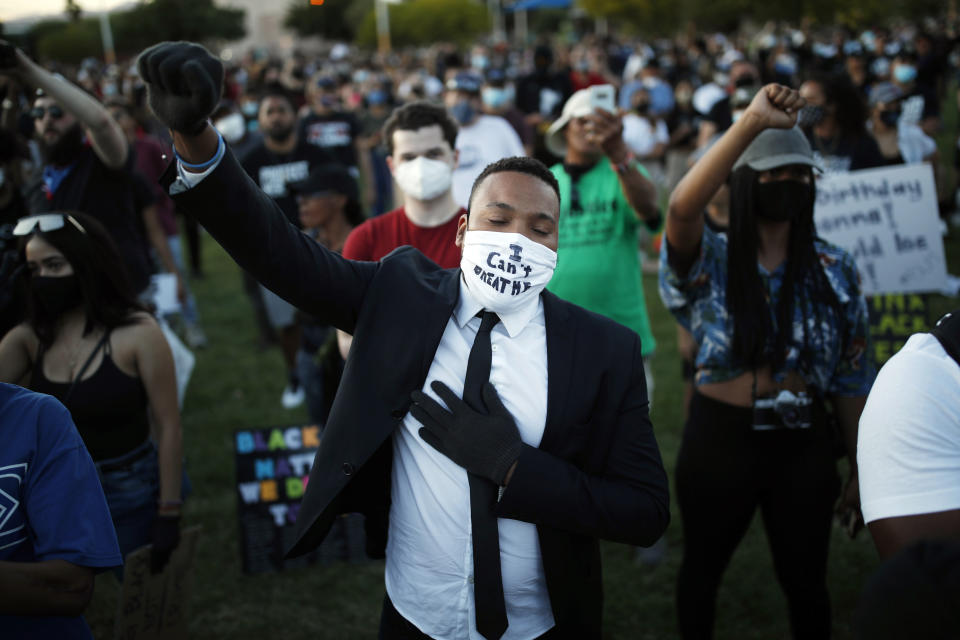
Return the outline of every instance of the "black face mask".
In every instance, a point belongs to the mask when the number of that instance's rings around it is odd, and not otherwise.
[[[44,311],[52,316],[59,316],[64,312],[79,306],[82,302],[83,298],[79,280],[75,273],[68,276],[55,277],[45,276],[33,276],[31,280],[31,287]]]
[[[897,127],[901,112],[892,110],[885,110],[880,112],[880,119],[883,124],[888,127],[893,128]]]
[[[755,214],[758,219],[773,221],[793,221],[809,211],[812,203],[812,189],[810,185],[793,180],[781,180],[756,184],[754,192],[755,206]]]

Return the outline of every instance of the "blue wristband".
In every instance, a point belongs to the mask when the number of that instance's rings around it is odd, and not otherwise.
[[[218,144],[217,149],[213,157],[206,162],[199,164],[192,164],[185,161],[174,148],[174,154],[178,162],[185,167],[191,169],[201,171],[213,166],[221,156],[224,150],[224,140],[221,134],[217,131],[218,139]]]

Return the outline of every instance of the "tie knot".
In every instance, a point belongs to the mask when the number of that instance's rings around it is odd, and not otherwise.
[[[477,314],[481,319],[480,332],[490,332],[500,319],[496,313],[491,311],[482,311]]]

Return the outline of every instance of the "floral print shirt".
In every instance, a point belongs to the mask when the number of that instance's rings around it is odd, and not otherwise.
[[[826,313],[814,302],[807,302],[805,315],[799,299],[794,303],[792,335],[787,342],[788,350],[782,370],[773,372],[774,381],[783,381],[788,371],[798,371],[807,384],[825,393],[842,396],[866,396],[876,374],[869,346],[869,325],[867,305],[860,289],[859,276],[853,259],[846,251],[817,238],[815,244],[824,272],[840,303],[845,322],[839,323],[835,314]],[[696,359],[695,385],[731,380],[747,371],[732,364],[733,321],[726,304],[727,270],[727,238],[705,226],[701,242],[700,254],[685,277],[680,277],[670,265],[666,241],[661,254],[659,277],[659,292],[664,303],[682,326],[691,332],[699,347]],[[770,272],[758,265],[769,307],[774,309],[781,288],[785,264]],[[800,351],[804,338],[804,328],[811,361],[805,368],[801,363]]]

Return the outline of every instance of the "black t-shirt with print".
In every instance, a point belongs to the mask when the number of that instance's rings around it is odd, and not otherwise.
[[[312,112],[299,122],[298,131],[298,139],[325,150],[332,156],[335,161],[347,167],[358,167],[358,161],[354,144],[356,139],[361,133],[361,127],[358,121],[352,114],[340,112],[322,115],[318,115]]]
[[[262,142],[252,148],[240,161],[243,168],[264,192],[275,200],[291,223],[300,228],[298,208],[294,195],[288,190],[288,184],[306,179],[311,171],[317,166],[331,162],[331,156],[319,147],[301,142],[289,154],[280,154],[270,151]]]

